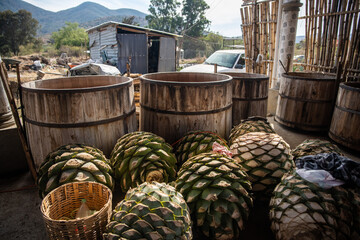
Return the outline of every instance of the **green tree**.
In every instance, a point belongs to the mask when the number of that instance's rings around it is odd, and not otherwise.
[[[88,35],[85,30],[84,28],[79,28],[79,24],[77,23],[66,22],[66,25],[56,32],[53,32],[51,37],[54,41],[56,49],[60,49],[61,46],[82,46],[86,43],[88,43]]]
[[[211,22],[205,17],[205,11],[210,8],[208,4],[203,0],[183,0],[182,17],[183,15],[183,34],[185,34],[194,37],[198,37],[202,36],[205,29],[209,26]]]
[[[203,38],[204,40],[207,44],[207,55],[211,54],[216,51],[221,49],[222,47],[223,41],[223,37],[217,33],[210,32]]]
[[[31,13],[25,10],[20,10],[15,13],[9,10],[0,13],[0,53],[4,55],[8,55],[11,51],[14,55],[18,55],[19,51],[21,45],[25,45],[31,43],[35,41],[36,32],[38,28],[38,21],[32,17]]]
[[[202,40],[199,39],[186,36],[184,36],[182,48],[184,49],[184,57],[187,58],[191,58],[202,57],[206,55],[206,42]]]
[[[177,11],[180,4],[177,0],[151,0],[149,8],[150,15],[145,16],[148,22],[148,26],[151,28],[163,31],[174,33],[179,33],[182,23],[182,19],[180,15],[178,15]]]

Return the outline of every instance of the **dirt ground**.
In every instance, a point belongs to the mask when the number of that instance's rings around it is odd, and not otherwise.
[[[39,54],[32,54],[34,55],[20,56],[15,56],[10,58],[21,61],[20,66],[20,78],[22,83],[30,81],[37,80],[39,75],[39,71],[31,69],[31,66],[34,65],[34,61],[40,60],[42,67],[40,70],[46,74],[40,79],[49,79],[53,78],[66,77],[68,72],[68,66],[61,64],[60,58],[61,57],[53,58],[48,58],[44,57]],[[11,68],[8,72],[9,81],[12,87],[13,88],[17,87],[17,77],[15,68]],[[87,62],[90,58],[78,57],[72,57],[67,59],[70,65],[73,64],[79,64]],[[193,59],[185,59],[181,60],[180,64],[191,64],[202,63],[206,58],[195,58]]]
[[[59,58],[46,58],[40,55],[30,55],[26,56],[17,56],[10,58],[21,61],[20,66],[19,64],[20,70],[20,75],[21,83],[36,80],[39,78],[39,70],[46,74],[40,79],[47,79],[63,77],[67,76],[68,68],[63,60]],[[77,64],[84,63],[90,59],[82,58],[78,58],[73,57],[66,59],[69,64]],[[9,82],[17,82],[16,72],[16,68],[11,68],[8,72]],[[38,70],[31,69],[31,66],[33,66],[35,61],[41,61],[42,68]]]

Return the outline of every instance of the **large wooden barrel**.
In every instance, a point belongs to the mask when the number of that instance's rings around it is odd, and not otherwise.
[[[283,73],[280,86],[275,120],[281,124],[292,128],[310,131],[326,131],[329,129],[335,96],[335,92],[334,92],[336,76],[330,74],[298,72],[293,72],[289,73]]]
[[[339,89],[338,93],[335,107],[330,128],[329,133],[329,137],[335,141],[347,147],[355,150],[360,151],[360,82],[348,82],[346,83],[341,83]]]
[[[95,146],[100,149],[108,156],[111,152],[118,138],[129,132],[136,131],[137,128],[136,123],[133,80],[131,78],[110,76],[83,76],[79,77],[62,78],[35,81],[22,84],[24,111],[24,116],[28,139],[31,151],[37,168],[38,168],[48,153],[62,145],[72,143],[81,143]]]
[[[185,135],[188,131],[197,130],[210,131],[215,133],[224,138],[229,135],[232,125],[232,86],[231,77],[223,74],[174,72],[170,73],[162,73],[148,74],[141,76],[140,89],[141,96],[140,101],[140,130],[152,132],[161,136],[169,143],[173,143]]]
[[[221,72],[233,77],[233,94],[232,121],[234,126],[240,123],[242,119],[246,119],[252,116],[261,116],[266,117],[267,111],[267,105],[269,85],[269,77],[265,75],[259,74],[250,73],[228,72]]]

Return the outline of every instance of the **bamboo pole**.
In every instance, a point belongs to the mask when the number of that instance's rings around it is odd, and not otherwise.
[[[305,40],[306,38],[305,46],[306,44],[305,51],[305,63],[308,64],[309,64],[309,21],[310,20],[306,19],[305,24]],[[309,14],[309,0],[306,1],[305,10],[305,15],[310,17]],[[307,66],[306,65],[305,70],[308,70]]]
[[[348,15],[348,25],[346,31],[346,35],[347,39],[345,44],[344,59],[345,57],[344,68],[343,79],[345,79],[346,74],[351,63],[352,57],[354,53],[353,49],[357,47],[353,46],[353,44],[356,38],[356,31],[357,27],[356,26],[356,22],[358,15],[358,13],[352,13]],[[359,4],[358,0],[354,0],[350,9],[350,5],[348,10],[357,9],[355,8],[359,9]],[[351,29],[351,24],[352,26],[352,32]],[[349,40],[350,36],[352,36],[351,39],[350,38]]]
[[[246,72],[249,72],[250,66],[250,62],[249,58],[251,53],[250,52],[250,48],[251,40],[249,37],[250,32],[250,28],[248,25],[249,21],[248,20],[248,7],[246,7],[241,9],[241,13],[244,25],[243,26],[243,32],[245,48],[245,60]]]
[[[359,31],[360,23],[360,14],[358,14],[357,17],[357,24],[356,28],[354,25],[354,29],[356,29],[356,33],[357,34],[353,35],[355,39],[354,42],[352,49],[354,49],[354,53],[351,66],[349,67],[352,69],[360,69],[360,61],[359,57],[360,45],[360,29]]]
[[[315,64],[318,65],[319,65],[320,57],[321,43],[321,39],[322,33],[321,35],[322,25],[322,17],[319,17],[318,20],[319,22],[317,32],[316,52],[316,59]],[[323,0],[319,0],[317,1],[321,3],[318,3],[319,9],[319,13],[321,13],[323,12],[323,8],[324,2]]]
[[[253,18],[252,16],[253,23],[253,27],[252,32],[253,30],[253,35],[252,44],[253,42],[252,55],[253,63],[252,65],[253,73],[255,73],[257,72],[256,61],[255,63],[256,59],[258,53],[259,47],[258,48],[259,42],[257,40],[259,36],[259,29],[257,25],[257,24],[259,21],[258,11],[259,5],[257,4],[257,0],[254,0],[254,6],[252,6],[253,10],[252,8]]]
[[[248,64],[248,60],[246,60],[247,55],[248,53],[247,48],[248,44],[247,39],[247,30],[245,25],[246,21],[245,23],[244,12],[244,8],[240,8],[240,12],[242,23],[242,28],[243,38],[245,49],[245,68],[247,69]]]
[[[259,55],[260,54],[264,53],[265,49],[265,37],[266,39],[265,32],[265,26],[262,22],[258,24],[259,28],[259,33],[260,37],[259,46],[259,50],[257,58],[257,60],[260,60]],[[265,16],[265,10],[264,12],[265,3],[260,3],[259,6],[259,13],[260,17],[259,20],[263,21]],[[258,65],[259,73],[265,73],[264,65],[263,62],[260,62],[256,65]]]
[[[270,36],[269,42],[270,42],[269,46],[270,50],[269,55],[269,60],[274,60],[275,44],[276,39],[275,38],[275,32],[276,26],[274,26],[276,21],[274,21],[276,18],[276,12],[275,14],[276,4],[278,2],[271,2],[270,7],[271,7],[271,11],[270,22],[271,20],[270,27],[270,31],[269,38]],[[273,63],[269,63],[269,86],[272,86],[273,76],[273,69],[274,65]]]
[[[317,18],[313,18],[313,26],[312,33],[313,31],[312,42],[312,46],[313,64],[317,65],[316,64],[316,58],[317,58],[315,54],[317,37],[317,32],[318,28],[317,24],[318,20]],[[319,8],[319,0],[315,0],[317,1],[314,1],[314,5],[313,14],[314,15],[318,14]]]
[[[340,24],[339,37],[338,46],[336,54],[335,62],[335,66],[338,66],[340,61],[341,61],[341,55],[342,51],[341,51],[343,47],[344,29],[344,24],[345,18],[344,20],[344,15],[340,15]],[[343,10],[344,6],[345,4],[346,6],[347,1],[343,0],[341,6]]]
[[[354,14],[352,13],[346,15],[346,20],[345,35],[345,39],[343,53],[343,66],[345,66],[345,70],[344,68],[345,72],[348,64],[346,63],[347,59],[349,45],[351,40],[350,39],[351,25],[353,17]],[[348,11],[352,9],[354,7],[354,3],[357,1],[349,1],[353,3],[351,4],[349,4],[348,7]]]
[[[330,66],[334,67],[338,66],[335,63],[335,54],[337,46],[338,32],[339,23],[340,15],[331,15],[332,19],[334,19],[333,29],[332,33],[333,32],[332,36],[330,36],[332,40],[331,42],[330,40],[331,45],[328,47],[331,47],[330,62]],[[339,5],[339,3],[338,1],[335,9],[336,12],[336,9]]]
[[[314,18],[311,18],[310,21],[310,33],[309,38],[310,46],[310,63],[313,64],[314,64],[314,51],[313,47],[314,35]],[[310,15],[313,16],[314,14],[314,1],[311,1],[310,3],[310,7],[309,12],[310,10]]]
[[[263,54],[264,55],[263,60],[268,59],[268,55],[269,39],[268,30],[269,24],[265,23],[264,26],[264,34],[265,38]],[[263,3],[264,7],[265,22],[266,21],[268,21],[269,9],[269,4],[270,3],[267,2]],[[268,75],[268,65],[266,62],[262,62],[264,69],[264,74]]]

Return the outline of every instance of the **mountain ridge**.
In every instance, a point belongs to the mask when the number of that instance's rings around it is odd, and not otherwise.
[[[101,5],[90,1],[84,2],[75,7],[55,12],[49,11],[20,0],[0,0],[0,11],[10,10],[16,12],[21,9],[24,9],[32,13],[33,18],[38,20],[40,27],[38,34],[41,35],[46,35],[58,30],[65,25],[65,22],[78,22],[82,26],[92,27],[91,23],[100,21],[103,18],[120,21],[118,20],[124,17],[135,16],[140,25],[146,25],[146,21],[145,18],[146,14],[135,9],[123,8],[117,9],[115,10],[109,9]]]

